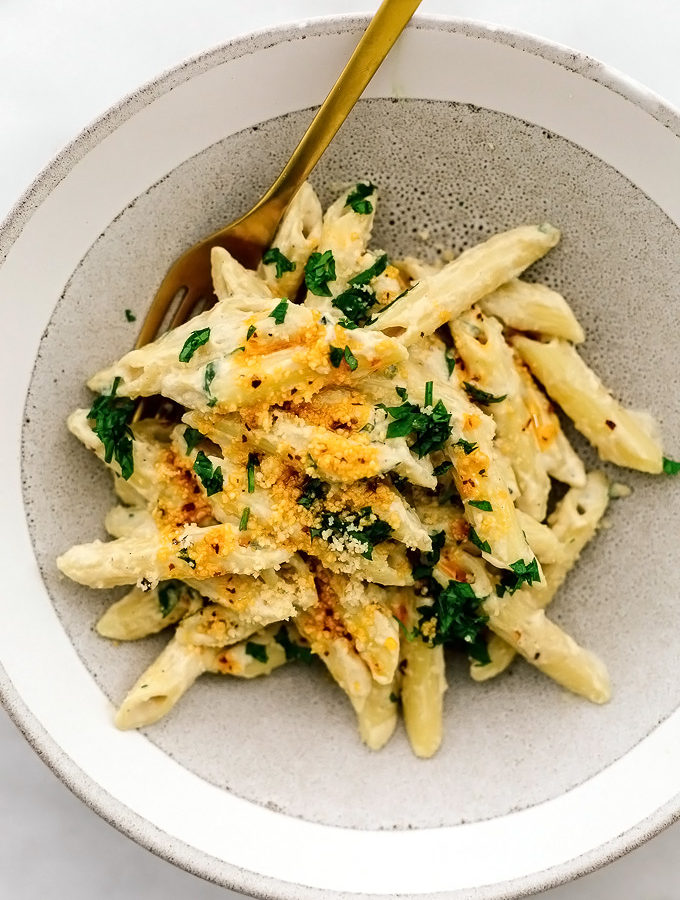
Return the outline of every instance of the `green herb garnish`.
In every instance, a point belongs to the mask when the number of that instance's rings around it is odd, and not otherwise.
[[[181,581],[175,580],[170,580],[159,585],[158,590],[158,596],[159,604],[163,618],[167,617],[177,605],[182,596],[188,589]]]
[[[536,582],[540,581],[540,575],[536,558],[534,558],[527,564],[521,559],[511,564],[510,568],[520,579],[530,585]]]
[[[256,326],[252,324],[248,327],[246,338],[246,342],[250,340],[255,334],[256,336]]]
[[[416,627],[411,631],[407,628],[405,624],[394,614],[393,617],[403,631],[405,639],[409,642],[415,640],[418,635],[418,631]]]
[[[374,293],[367,288],[355,287],[350,287],[332,300],[332,305],[342,311],[345,317],[339,321],[339,325],[347,329],[352,329],[365,326],[373,320],[369,312],[377,301]]]
[[[268,663],[268,655],[266,646],[257,642],[247,641],[245,648],[245,652],[257,661],[261,663]]]
[[[680,471],[680,463],[668,458],[663,457],[663,472],[668,475],[677,475]]]
[[[472,544],[478,548],[482,552],[490,553],[491,549],[490,545],[487,541],[483,541],[478,535],[475,530],[471,525],[469,531],[468,538]]]
[[[447,366],[449,377],[453,374],[456,364],[456,360],[455,356],[449,356],[448,351],[445,351],[445,358]]]
[[[310,255],[305,267],[305,283],[308,289],[315,295],[329,297],[331,296],[331,292],[328,286],[328,282],[336,280],[335,261],[332,252],[328,250],[323,253],[315,252]]]
[[[449,439],[452,429],[450,422],[451,416],[441,400],[436,403],[430,412],[425,413],[418,405],[408,402],[405,388],[396,388],[398,394],[404,401],[400,407],[387,407],[383,404],[379,404],[379,408],[384,409],[395,421],[389,423],[386,434],[387,438],[405,437],[411,434],[416,436],[410,448],[420,458],[435,450],[441,449]]]
[[[469,442],[461,438],[455,442],[454,446],[459,446],[464,451],[465,455],[468,455],[476,450],[478,446],[476,442]]]
[[[187,426],[184,432],[184,437],[187,449],[187,454],[190,454],[195,447],[204,439],[204,435],[198,430]]]
[[[404,297],[417,286],[420,282],[416,282],[416,283],[412,285],[399,294],[396,298],[376,311],[376,316],[380,315]]]
[[[483,511],[494,511],[490,502],[486,500],[478,500],[480,501],[473,500],[468,501],[468,505]]]
[[[193,470],[199,477],[205,489],[208,496],[212,495],[223,490],[223,477],[221,467],[217,466],[214,467],[210,460],[201,449],[197,455],[193,465]]]
[[[180,352],[179,357],[179,362],[188,362],[193,356],[197,349],[206,344],[210,337],[210,327],[192,332],[186,340]]]
[[[540,581],[540,576],[538,568],[537,560],[533,559],[527,566],[521,559],[510,565],[513,571],[504,571],[501,575],[500,581],[496,586],[496,592],[499,597],[503,597],[505,593],[514,594],[525,582],[530,585],[535,581]]]
[[[344,349],[330,345],[329,358],[332,366],[338,369],[344,357]]]
[[[434,468],[433,473],[434,477],[440,477],[445,474],[453,468],[453,464],[448,460],[443,462],[439,465]]]
[[[362,508],[359,512],[353,511],[348,513],[344,517],[336,513],[325,511],[321,514],[319,526],[310,528],[310,537],[329,540],[335,537],[340,537],[357,543],[364,548],[361,554],[364,558],[371,560],[374,547],[378,544],[388,539],[393,530],[391,526],[373,514],[371,506]]]
[[[303,487],[303,491],[296,503],[309,510],[315,501],[324,499],[328,491],[328,486],[321,479],[310,477],[306,481]]]
[[[288,300],[283,298],[276,306],[269,315],[269,317],[273,318],[276,325],[281,325],[285,320],[288,308]]]
[[[388,264],[388,258],[387,254],[383,254],[369,267],[356,275],[349,279],[349,285],[354,286],[367,284],[382,273],[386,268]]]
[[[346,345],[344,349],[344,358],[347,363],[349,367],[350,371],[355,371],[358,367],[358,362],[356,358],[353,354],[349,347]]]
[[[469,382],[464,381],[463,384],[467,393],[472,399],[481,404],[486,405],[494,403],[498,403],[506,399],[507,395],[497,396],[482,390]]]
[[[355,371],[358,367],[358,361],[350,349],[347,345],[343,349],[330,345],[329,358],[332,366],[338,369],[343,359],[346,361],[348,366],[351,371]]]
[[[345,205],[351,207],[353,211],[359,214],[370,214],[373,210],[373,205],[367,198],[375,191],[375,187],[371,182],[363,183],[359,182],[356,186],[354,190],[348,194]]]
[[[124,480],[128,480],[134,472],[133,443],[134,436],[130,426],[136,405],[132,399],[115,396],[121,381],[121,377],[116,377],[109,393],[100,395],[94,402],[87,416],[88,420],[93,420],[92,430],[102,442],[105,452],[105,461],[108,465],[114,458],[119,466]]]
[[[247,464],[247,487],[248,493],[253,493],[255,490],[255,467],[259,465],[259,457],[253,453],[249,453]]]
[[[239,531],[243,531],[247,530],[250,513],[250,507],[245,507],[242,513],[239,524]]]
[[[439,562],[441,551],[444,546],[446,538],[444,530],[430,534],[432,550],[425,553],[420,553],[418,563],[412,567],[412,575],[415,580],[428,579],[432,579],[434,566]]]
[[[291,661],[300,660],[308,664],[312,662],[312,650],[308,647],[291,641],[287,628],[283,624],[274,637],[275,641],[283,648],[285,655],[287,661]]]
[[[287,258],[278,248],[272,247],[265,252],[262,258],[263,264],[274,264],[276,268],[276,278],[280,279],[284,273],[294,271],[296,267],[295,263]]]
[[[419,561],[412,569],[414,579],[424,583],[423,587],[432,599],[432,605],[424,605],[417,608],[421,616],[416,631],[423,639],[432,645],[451,643],[463,646],[469,656],[481,663],[490,662],[483,634],[488,617],[479,613],[478,608],[482,600],[476,596],[471,584],[450,580],[444,589],[434,577],[433,571],[438,562],[445,543],[445,531],[431,534],[432,548],[430,552],[420,554]],[[431,626],[423,632],[423,624],[434,621],[434,635]]]
[[[125,317],[128,322],[135,322],[137,317],[136,316],[130,309],[125,309]]]
[[[193,569],[197,568],[196,567],[196,563],[194,559],[190,556],[186,548],[182,548],[177,552],[177,557],[182,560]]]
[[[210,362],[205,366],[203,385],[204,390],[209,397],[208,406],[213,407],[217,402],[217,398],[211,396],[211,386],[216,374],[216,366],[214,362]]]
[[[433,382],[429,380],[426,384],[424,394],[424,403],[425,407],[433,406]]]
[[[434,637],[428,641],[434,645],[448,643],[456,644],[464,649],[468,655],[482,665],[490,663],[486,641],[484,636],[488,616],[478,611],[482,600],[476,596],[470,583],[450,580],[445,588],[438,587],[433,598],[433,606],[422,606],[417,609],[421,614],[419,629],[422,635],[424,623],[434,619],[436,623],[436,632]]]

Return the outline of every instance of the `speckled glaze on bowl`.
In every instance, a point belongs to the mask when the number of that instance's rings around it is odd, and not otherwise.
[[[0,535],[4,573],[0,651],[2,698],[29,740],[72,789],[103,816],[148,848],[190,871],[245,892],[268,897],[513,897],[539,890],[600,865],[650,836],[679,813],[680,667],[673,639],[680,623],[676,584],[677,542],[659,538],[680,534],[680,508],[673,482],[625,473],[634,495],[611,510],[609,527],[587,551],[550,615],[608,661],[615,699],[602,709],[572,698],[523,664],[485,687],[471,684],[460,661],[450,664],[444,747],[433,761],[416,761],[400,732],[380,755],[360,745],[347,703],[322,674],[291,667],[252,684],[205,677],[164,721],[144,734],[120,734],[111,725],[112,706],[164,643],[162,637],[119,648],[97,637],[91,628],[110,597],[67,583],[57,572],[52,559],[72,543],[103,536],[101,522],[111,500],[106,473],[68,436],[62,421],[73,406],[87,403],[84,378],[130,346],[135,332],[122,313],[127,306],[140,316],[168,264],[188,245],[247,206],[275,175],[366,24],[357,17],[271,31],[231,43],[168,73],[121,103],[67,148],[38,179],[0,230],[0,283],[10,341],[2,358],[5,435],[0,452],[5,500]],[[664,104],[593,61],[534,39],[469,23],[420,19],[408,29],[313,176],[323,201],[355,177],[370,177],[382,188],[374,241],[392,252],[429,256],[462,247],[519,222],[549,219],[564,229],[564,242],[532,273],[566,293],[587,329],[586,354],[619,396],[659,413],[670,448],[680,442],[677,285],[680,281],[680,119]]]

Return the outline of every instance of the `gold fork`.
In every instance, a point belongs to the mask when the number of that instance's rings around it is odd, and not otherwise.
[[[211,298],[210,253],[214,246],[224,247],[244,266],[255,268],[272,239],[286,207],[318,161],[402,31],[420,4],[421,0],[383,0],[342,72],[315,116],[281,173],[269,189],[246,214],[192,246],[175,261],[162,281],[144,321],[135,346],[141,347],[155,338],[173,302],[180,292],[184,294],[170,324],[171,329],[188,320],[199,301]]]

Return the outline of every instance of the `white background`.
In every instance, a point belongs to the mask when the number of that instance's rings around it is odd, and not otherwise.
[[[0,221],[43,166],[88,123],[125,94],[185,58],[248,31],[329,13],[370,11],[379,0],[95,0],[0,0]],[[4,713],[0,714],[0,896],[21,900],[61,898],[119,900],[180,900],[232,900],[238,895],[200,881],[158,859],[116,832],[71,795],[39,760]],[[500,0],[423,0],[422,13],[464,16],[524,30],[582,50],[621,70],[680,106],[680,4],[675,0]],[[678,900],[680,892],[679,824],[608,868],[541,895],[542,900]]]

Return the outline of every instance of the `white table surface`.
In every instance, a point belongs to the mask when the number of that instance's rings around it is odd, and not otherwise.
[[[0,221],[43,166],[89,122],[126,93],[189,56],[251,30],[328,13],[369,11],[377,0],[95,0],[0,0]],[[122,836],[76,799],[38,759],[4,712],[0,712],[0,895],[15,900],[50,900],[56,898],[121,900],[236,899],[235,893],[204,882],[171,866]],[[421,12],[466,16],[524,30],[578,48],[629,74],[680,107],[680,2],[671,0],[506,0],[423,0]],[[680,889],[680,823],[606,869],[540,895],[548,900],[678,900]]]

